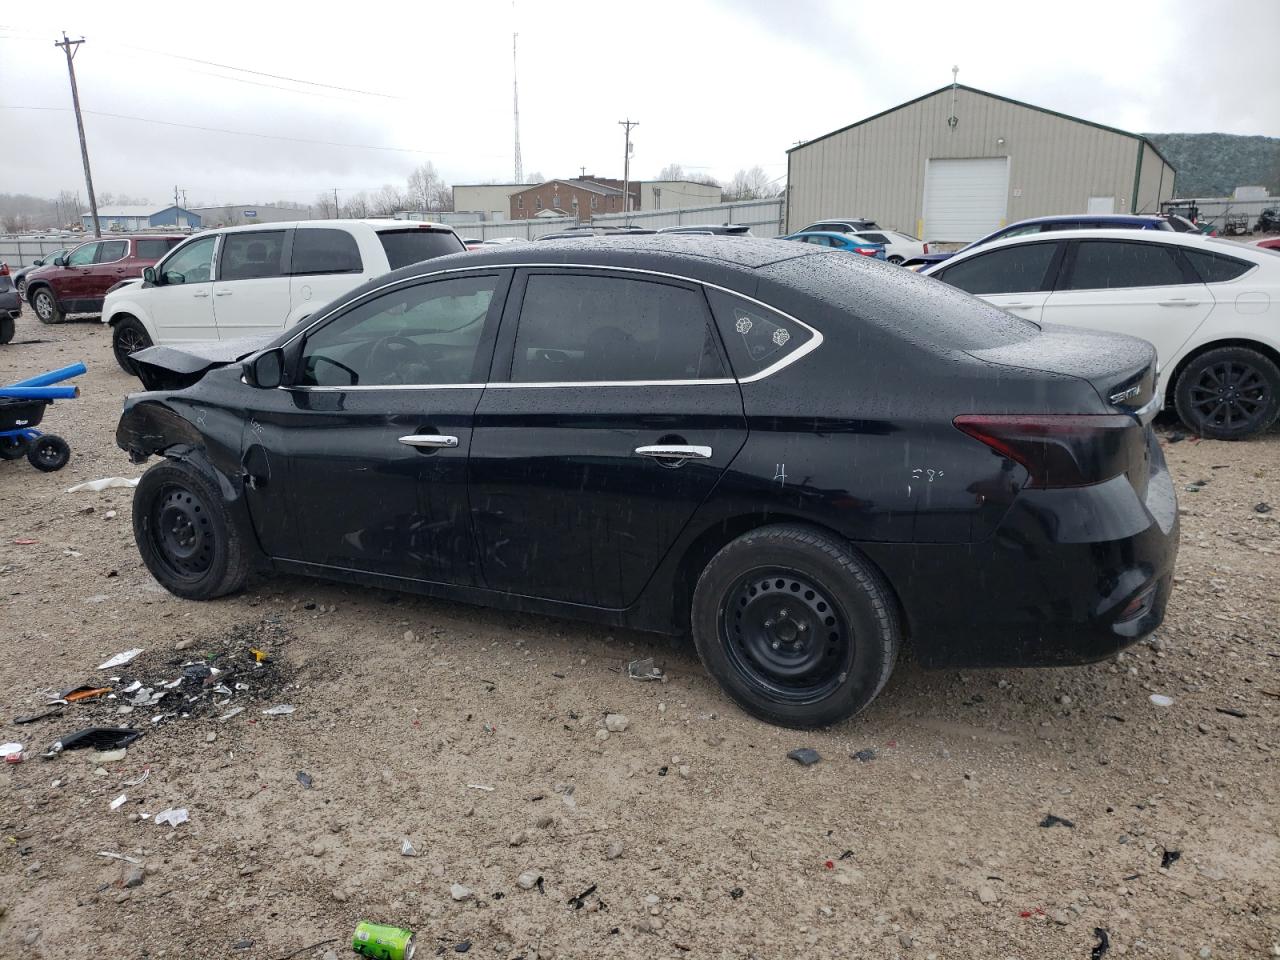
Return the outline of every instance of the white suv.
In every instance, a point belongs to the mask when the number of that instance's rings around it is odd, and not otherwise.
[[[228,339],[277,333],[367,281],[403,266],[467,249],[451,228],[441,224],[385,220],[319,220],[217,229],[193,236],[145,271],[142,280],[119,285],[106,295],[101,320],[113,328],[113,349],[118,363],[130,374],[135,372],[130,355],[151,345]]]

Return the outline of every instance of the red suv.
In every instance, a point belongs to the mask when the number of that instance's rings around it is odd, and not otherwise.
[[[113,236],[84,242],[48,265],[27,273],[27,298],[41,323],[58,323],[69,313],[99,313],[108,290],[122,280],[141,276],[146,267],[152,266],[172,248],[185,239],[185,235],[150,234],[143,236]]]

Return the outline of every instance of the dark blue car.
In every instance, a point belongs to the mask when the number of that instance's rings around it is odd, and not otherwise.
[[[960,250],[966,250],[998,240],[1016,236],[1061,230],[1088,229],[1128,229],[1173,230],[1166,217],[1151,215],[1097,214],[1049,216],[1020,220],[969,244]],[[917,271],[950,258],[960,251],[950,251],[925,254],[906,261],[904,267]]]

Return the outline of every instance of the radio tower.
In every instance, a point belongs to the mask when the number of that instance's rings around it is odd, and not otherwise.
[[[522,159],[521,155],[519,111],[518,84],[517,69],[518,71],[517,43],[518,33],[513,31],[513,103],[514,125],[514,183],[523,183]]]

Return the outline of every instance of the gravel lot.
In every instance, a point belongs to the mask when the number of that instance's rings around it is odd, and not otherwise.
[[[170,598],[149,577],[132,543],[129,490],[68,494],[69,485],[98,477],[139,474],[112,442],[121,397],[135,385],[111,360],[107,331],[94,322],[41,327],[27,310],[13,344],[0,348],[0,382],[83,359],[82,399],[53,406],[44,426],[70,440],[74,458],[60,474],[40,475],[24,461],[0,463],[1,738],[28,744],[28,760],[0,769],[0,957],[97,958],[346,956],[359,918],[414,928],[422,957],[465,950],[485,958],[711,957],[1098,958],[1102,930],[1112,957],[1280,957],[1280,429],[1253,443],[1174,441],[1175,423],[1162,428],[1182,504],[1183,541],[1168,622],[1156,637],[1109,662],[1076,669],[929,673],[905,663],[867,714],[836,728],[805,735],[764,726],[734,709],[703,674],[692,651],[648,636],[290,578],[260,580],[239,596],[201,605]],[[228,721],[207,701],[193,716],[150,723],[162,704],[114,717],[123,699],[71,705],[62,716],[19,726],[9,720],[39,710],[46,694],[114,675],[154,687],[209,656],[249,686],[232,699],[248,709]],[[148,730],[118,762],[69,751],[47,762],[37,755],[58,737],[88,725],[131,721]],[[650,654],[666,667],[666,683],[627,680],[626,662]],[[137,662],[115,672],[95,666],[129,647],[146,648]],[[143,817],[185,806],[191,819],[175,829]],[[807,745],[824,759],[804,768],[785,755]],[[606,713],[626,714],[628,728],[601,738]],[[287,702],[296,712],[265,717],[260,710]],[[516,879],[529,870],[543,882],[523,890]]]

